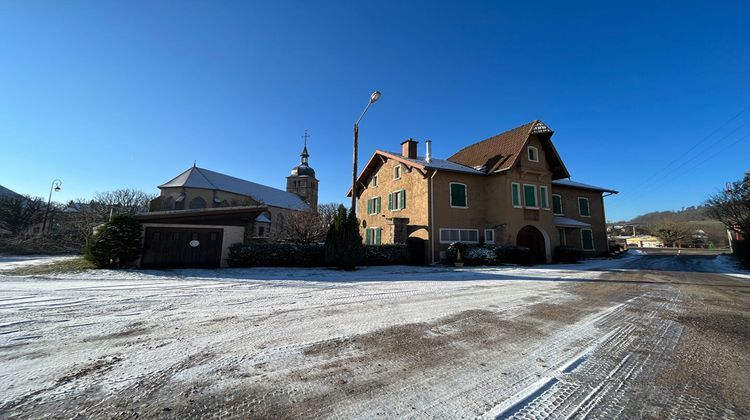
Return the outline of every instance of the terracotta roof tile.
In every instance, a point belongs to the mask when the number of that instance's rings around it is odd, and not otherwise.
[[[539,121],[534,121],[468,146],[448,158],[447,160],[467,166],[479,169],[487,173],[510,168],[516,160],[516,156],[521,153],[522,149],[532,130]]]

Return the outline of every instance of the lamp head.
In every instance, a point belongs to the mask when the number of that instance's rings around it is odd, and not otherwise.
[[[378,91],[376,91],[371,94],[370,102],[371,104],[376,102],[381,96],[381,93]]]
[[[61,189],[61,187],[60,186],[56,186],[54,189],[55,192],[59,192]]]

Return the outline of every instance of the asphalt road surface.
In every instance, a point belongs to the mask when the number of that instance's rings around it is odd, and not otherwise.
[[[648,255],[570,266],[456,270],[441,268],[373,268],[348,274],[323,270],[206,270],[151,272],[90,271],[71,275],[27,277],[0,276],[0,418],[373,418],[748,418],[750,409],[750,280],[722,274],[714,254],[698,251],[648,250]]]

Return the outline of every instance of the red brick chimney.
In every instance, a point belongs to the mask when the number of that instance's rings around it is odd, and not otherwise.
[[[417,159],[417,146],[418,142],[413,140],[414,139],[410,138],[401,143],[402,149],[402,156],[409,159]]]

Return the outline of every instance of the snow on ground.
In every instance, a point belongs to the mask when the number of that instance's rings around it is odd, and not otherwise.
[[[718,272],[740,279],[750,280],[750,271],[744,269],[738,260],[732,256],[728,255],[718,255],[713,261],[716,268],[716,272]]]
[[[48,256],[44,255],[22,256],[0,255],[0,270],[6,270],[23,267],[30,266],[48,264],[52,263],[76,258],[76,256]]]

